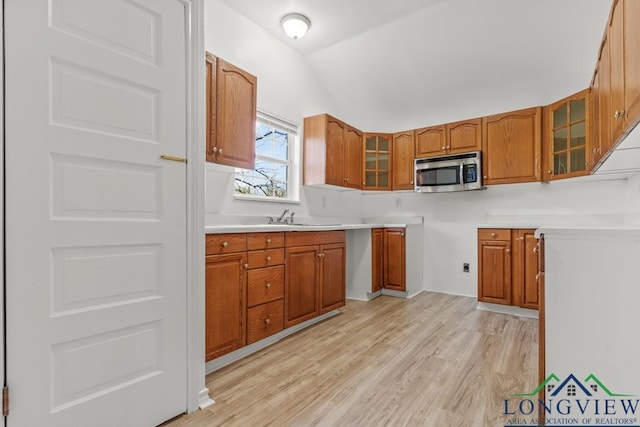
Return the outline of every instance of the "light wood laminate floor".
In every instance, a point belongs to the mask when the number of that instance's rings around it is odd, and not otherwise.
[[[170,427],[185,426],[388,426],[481,427],[504,426],[503,400],[513,394],[532,391],[537,386],[537,320],[475,310],[476,299],[435,293],[424,292],[409,300],[383,296],[371,302],[349,300],[342,314],[291,336],[270,347],[209,375],[207,385],[216,404],[173,421]]]

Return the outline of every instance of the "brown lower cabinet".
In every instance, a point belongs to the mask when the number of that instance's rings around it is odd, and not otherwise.
[[[532,309],[538,309],[538,285],[537,281],[538,269],[538,259],[536,251],[537,240],[534,236],[534,229],[478,229],[478,301],[497,304],[512,305]]]
[[[345,264],[345,231],[321,231],[317,232],[290,232],[211,234],[206,236],[206,295],[205,300],[206,322],[205,356],[208,361],[282,331],[284,327],[291,326],[343,306],[346,298]]]
[[[406,291],[406,265],[405,261],[406,253],[406,237],[404,228],[380,228],[376,229],[372,229],[372,293],[385,289],[400,291]]]
[[[285,327],[289,327],[300,323],[337,308],[344,306],[346,297],[345,256],[345,231],[321,231],[319,232],[287,232],[286,237],[285,274]]]

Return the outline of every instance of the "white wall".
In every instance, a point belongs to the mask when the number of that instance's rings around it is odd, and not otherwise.
[[[258,80],[257,95],[258,108],[297,124],[301,125],[303,117],[323,113],[329,113],[340,117],[341,113],[309,66],[305,58],[246,18],[217,0],[205,0],[205,49],[257,76]],[[274,215],[286,208],[294,209],[299,217],[309,216],[309,203],[315,203],[313,210],[319,214],[326,216],[344,217],[359,213],[359,194],[345,197],[339,192],[320,190],[303,191],[300,205],[289,206],[276,203],[237,201],[233,199],[233,169],[208,163],[206,175],[206,224],[237,220],[237,215]],[[307,202],[312,197],[315,202]],[[310,198],[306,193],[313,194]]]
[[[622,223],[628,186],[626,179],[605,181],[575,181],[546,184],[537,183],[491,186],[485,191],[437,194],[427,194],[407,192],[363,195],[363,212],[366,217],[397,216],[424,216],[424,279],[425,289],[470,296],[477,296],[477,245],[476,232],[478,224],[489,223],[519,224],[525,226],[564,224]],[[471,264],[471,273],[462,273],[462,265],[465,261]]]

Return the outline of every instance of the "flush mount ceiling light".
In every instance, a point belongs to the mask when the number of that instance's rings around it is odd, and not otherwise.
[[[301,14],[296,13],[292,13],[284,16],[281,21],[281,25],[287,35],[293,39],[296,40],[304,36],[309,28],[311,24],[309,19],[305,16]]]

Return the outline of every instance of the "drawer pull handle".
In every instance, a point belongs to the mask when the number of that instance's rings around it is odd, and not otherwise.
[[[270,318],[265,318],[267,319],[264,319],[265,324],[268,325],[272,322],[271,321]]]
[[[271,283],[269,282],[268,281],[265,285],[265,286],[268,290],[271,286]]]
[[[491,235],[492,238],[494,238],[498,235],[494,232],[492,232]]]
[[[271,244],[272,242],[272,238],[271,240],[270,238],[266,240],[267,245],[268,244]]]
[[[226,248],[229,245],[227,241],[225,241],[222,243],[222,247]]]
[[[266,259],[267,262],[271,261],[271,256],[267,256]]]

